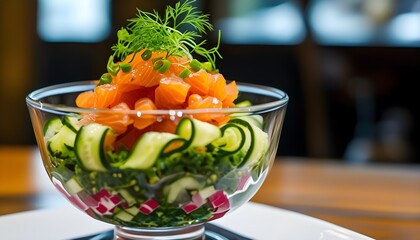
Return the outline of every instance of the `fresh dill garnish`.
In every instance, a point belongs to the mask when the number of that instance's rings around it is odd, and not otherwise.
[[[129,20],[127,27],[119,30],[117,34],[118,40],[116,44],[112,46],[113,56],[117,57],[123,60],[130,54],[146,49],[157,52],[166,52],[166,57],[173,56],[186,56],[190,59],[193,59],[192,54],[194,53],[204,57],[207,61],[211,63],[213,69],[216,69],[215,64],[217,57],[222,58],[218,50],[220,42],[220,30],[219,34],[217,46],[210,49],[205,49],[206,40],[197,43],[196,39],[201,37],[209,31],[213,31],[213,26],[209,21],[209,14],[203,14],[193,6],[194,0],[185,0],[182,4],[180,1],[173,6],[167,6],[163,17],[157,11],[149,12],[142,11],[138,9],[138,13],[136,17]]]

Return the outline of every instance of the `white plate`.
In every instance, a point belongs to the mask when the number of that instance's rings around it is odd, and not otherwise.
[[[260,204],[250,202],[223,218],[212,222],[253,239],[262,240],[280,240],[284,239],[291,240],[371,240],[373,239],[327,222],[298,213]],[[51,208],[32,211],[0,216],[0,231],[2,239],[15,240],[37,239],[50,240],[70,239],[100,232],[106,230],[112,229],[111,225],[94,220],[72,206],[66,205],[61,207]]]

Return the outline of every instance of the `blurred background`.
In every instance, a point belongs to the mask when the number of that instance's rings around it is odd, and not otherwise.
[[[301,156],[319,158],[328,158],[357,163],[375,162],[398,163],[419,163],[419,111],[416,86],[420,80],[420,0],[211,0],[197,0],[196,4],[202,11],[211,15],[211,20],[216,29],[222,29],[222,59],[217,62],[219,68],[226,78],[238,81],[263,84],[279,88],[287,92],[290,100],[278,153],[282,156]],[[105,70],[111,46],[116,41],[116,31],[127,24],[126,19],[135,17],[137,9],[162,11],[167,4],[174,4],[175,1],[118,0],[14,0],[0,2],[0,145],[34,145],[35,141],[25,103],[25,97],[28,92],[37,88],[56,83],[99,78]],[[212,33],[209,37],[210,46],[215,44],[216,36]]]

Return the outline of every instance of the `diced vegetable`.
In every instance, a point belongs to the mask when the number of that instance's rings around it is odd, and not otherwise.
[[[125,222],[130,222],[134,217],[135,216],[131,214],[125,210],[120,210],[116,215],[115,213],[115,218],[116,218]]]
[[[188,190],[195,190],[199,189],[202,185],[195,179],[191,177],[185,177],[176,181],[170,185],[166,187],[165,192],[167,192],[167,202],[169,203],[173,203],[178,198],[180,193],[183,191]]]
[[[125,189],[121,189],[118,191],[120,195],[123,199],[126,204],[128,205],[126,206],[131,206],[135,204],[136,202],[136,201],[135,197],[131,194]]]
[[[65,182],[64,186],[68,193],[71,193],[69,194],[74,195],[82,191],[83,191],[83,187],[78,182],[75,177],[72,177],[71,179]]]
[[[147,215],[154,211],[156,209],[160,206],[158,202],[157,202],[153,199],[148,199],[147,201],[143,202],[140,206],[139,211],[144,214]]]

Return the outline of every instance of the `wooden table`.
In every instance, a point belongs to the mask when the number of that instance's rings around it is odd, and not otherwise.
[[[328,221],[374,238],[384,240],[398,239],[410,240],[419,239],[420,233],[420,166],[371,164],[365,165],[349,165],[342,162],[319,159],[295,158],[278,158],[261,189],[253,199],[253,201],[271,205],[298,212]],[[34,204],[34,199],[40,200],[45,192],[39,188],[39,176],[44,174],[39,166],[41,161],[37,149],[33,147],[0,146],[0,215],[39,208],[43,204]],[[46,180],[44,184],[50,184]]]

